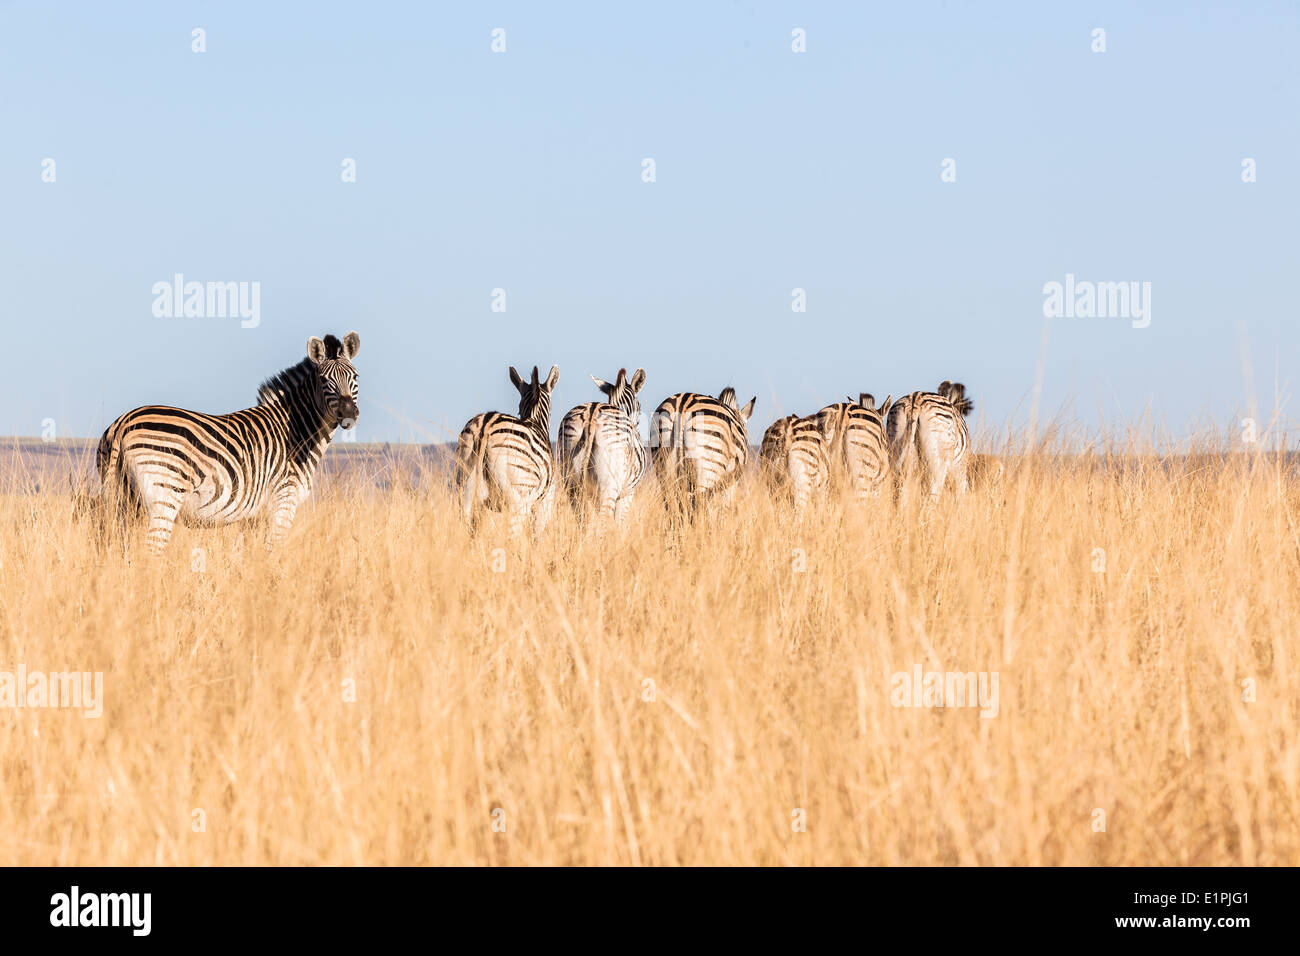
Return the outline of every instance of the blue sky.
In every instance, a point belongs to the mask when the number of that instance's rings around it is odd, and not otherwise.
[[[1126,318],[1052,320],[1042,406],[1088,426],[1134,420],[1148,407],[1172,434],[1229,423],[1253,399],[1271,409],[1275,374],[1293,395],[1300,357],[1297,215],[1300,204],[1300,16],[1294,3],[1223,4],[697,3],[270,4],[262,2],[0,3],[0,301],[8,362],[0,434],[34,435],[53,417],[61,435],[97,435],[117,414],[149,401],[223,412],[252,404],[260,380],[301,358],[308,335],[360,331],[361,440],[449,440],[472,413],[515,405],[505,368],[560,365],[557,411],[598,396],[588,377],[644,366],[646,406],[682,389],[758,394],[755,435],[778,414],[811,411],[850,392],[901,393],[952,378],[966,382],[985,433],[1026,417],[1044,334],[1043,284],[1066,279],[1151,282],[1151,325],[1136,330]],[[234,318],[157,318],[151,286],[179,272],[189,280],[260,282],[260,325],[245,330]],[[807,312],[791,311],[793,288],[806,289]],[[1257,182],[1242,183],[1242,159],[1256,160]],[[343,159],[356,159],[356,183],[341,182]],[[791,51],[793,28],[805,29],[807,53]],[[506,313],[491,312],[494,288],[506,289]],[[206,30],[206,53],[191,51],[193,28]],[[1106,29],[1106,53],[1091,52],[1095,27]],[[940,181],[944,159],[956,160],[956,182]],[[656,182],[642,182],[642,159],[654,158]],[[491,52],[496,27],[505,29],[506,52]],[[55,182],[41,181],[45,158],[55,160]]]

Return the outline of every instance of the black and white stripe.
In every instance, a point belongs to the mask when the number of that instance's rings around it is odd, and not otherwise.
[[[551,518],[554,505],[554,470],[549,435],[551,393],[559,379],[558,366],[553,366],[547,379],[539,382],[538,367],[533,368],[531,381],[524,381],[513,367],[509,368],[510,379],[520,393],[518,416],[492,411],[475,416],[463,428],[458,438],[456,457],[456,483],[465,516],[473,524],[478,506],[508,512],[511,535],[517,533],[532,515],[535,531],[540,532]]]
[[[760,448],[760,462],[766,477],[779,488],[788,488],[793,497],[796,511],[803,511],[812,497],[825,491],[830,482],[830,462],[826,440],[820,428],[817,416],[802,417],[792,414],[776,421],[766,430]]]
[[[639,368],[629,379],[625,369],[620,369],[613,384],[592,376],[593,381],[608,399],[605,403],[594,402],[576,406],[562,418],[557,449],[557,458],[572,500],[577,504],[585,493],[596,498],[598,515],[603,519],[612,517],[621,523],[625,518],[635,490],[646,470],[646,450],[638,431],[641,409],[638,394],[645,381],[645,371]]]
[[[878,495],[890,472],[888,451],[885,433],[885,419],[892,402],[888,396],[878,408],[871,393],[861,393],[857,402],[850,400],[826,406],[815,416],[818,426],[826,440],[834,479],[858,500]]]
[[[943,381],[936,392],[915,392],[901,398],[889,412],[886,429],[894,471],[903,479],[908,479],[919,464],[923,464],[929,477],[931,496],[938,496],[950,475],[959,493],[967,490],[967,469],[970,440],[965,418],[973,409],[973,401],[965,396],[965,388],[962,384]]]
[[[340,341],[332,335],[308,339],[307,359],[269,379],[260,388],[256,407],[222,415],[211,415],[168,406],[144,406],[122,415],[105,430],[97,449],[97,466],[106,493],[122,493],[128,502],[139,505],[149,518],[148,543],[154,553],[165,551],[177,519],[196,523],[225,524],[246,519],[269,507],[272,515],[271,544],[277,542],[291,527],[297,509],[310,493],[316,468],[336,426],[352,428],[359,416],[357,374],[352,362],[359,349],[359,336],[353,330]]]
[[[756,398],[752,398],[743,408],[738,405],[735,390],[727,386],[717,397],[696,393],[679,393],[664,400],[657,408],[651,423],[650,439],[654,471],[669,502],[680,501],[692,509],[704,498],[721,495],[724,503],[729,505],[749,454],[746,423],[753,411]]]

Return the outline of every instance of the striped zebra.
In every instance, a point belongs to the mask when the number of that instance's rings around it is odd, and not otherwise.
[[[849,400],[826,406],[816,416],[817,425],[826,441],[834,476],[858,500],[879,495],[881,487],[890,473],[888,448],[885,436],[885,419],[891,407],[891,398],[887,397],[878,408],[871,393],[860,393],[858,401]]]
[[[708,395],[686,392],[673,395],[661,402],[653,415],[650,434],[653,467],[670,506],[677,502],[684,503],[692,513],[701,500],[718,495],[724,504],[730,504],[734,497],[736,483],[742,473],[749,451],[746,423],[752,414],[757,398],[752,398],[743,408],[738,405],[735,390],[728,386],[715,398]]]
[[[929,475],[931,497],[937,496],[943,489],[949,475],[953,476],[958,493],[966,491],[970,440],[965,418],[973,409],[973,401],[965,396],[965,388],[963,384],[943,381],[936,392],[915,392],[901,398],[890,410],[887,421],[887,435],[895,472],[901,477],[908,478],[918,463],[923,463]]]
[[[509,370],[510,379],[520,394],[518,416],[497,412],[481,413],[468,421],[458,437],[456,456],[456,483],[464,515],[473,528],[479,506],[508,512],[510,534],[517,535],[531,515],[536,533],[543,530],[552,515],[554,506],[554,469],[549,438],[551,393],[559,379],[559,366],[553,366],[546,380],[540,381],[536,365],[530,381],[525,381],[512,366]]]
[[[359,350],[359,335],[352,330],[341,341],[332,335],[307,340],[307,358],[262,383],[256,407],[221,415],[211,415],[168,406],[142,406],[121,416],[106,429],[97,448],[97,468],[106,494],[121,494],[126,503],[148,515],[148,546],[155,555],[165,551],[178,518],[188,523],[221,525],[247,519],[269,507],[272,519],[268,545],[275,546],[291,528],[298,507],[310,494],[316,469],[337,425],[350,430],[359,416],[357,374],[352,362]]]
[[[768,478],[778,487],[788,487],[792,494],[797,512],[803,512],[813,495],[823,493],[830,482],[830,462],[827,443],[816,416],[801,417],[793,414],[775,421],[765,432],[760,448],[760,462]]]
[[[592,376],[593,383],[607,396],[607,402],[590,402],[574,407],[562,418],[557,449],[557,457],[571,500],[579,504],[585,490],[595,495],[600,519],[614,518],[619,523],[624,522],[635,489],[646,471],[646,450],[638,431],[641,409],[638,394],[645,381],[645,371],[639,368],[629,379],[625,369],[620,369],[613,384]]]

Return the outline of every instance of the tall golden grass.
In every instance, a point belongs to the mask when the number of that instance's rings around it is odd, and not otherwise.
[[[0,494],[0,670],[103,671],[104,714],[96,720],[71,709],[0,709],[0,862],[16,864],[1300,864],[1300,536],[1297,474],[1264,455],[1081,457],[1042,451],[1007,458],[1002,480],[929,505],[916,496],[863,508],[833,500],[799,521],[751,475],[733,507],[672,531],[650,489],[644,490],[625,531],[598,535],[562,508],[542,539],[509,541],[498,517],[468,536],[441,475],[432,472],[382,491],[362,481],[325,482],[280,551],[267,555],[259,527],[179,528],[166,556],[150,560],[139,524],[124,539],[104,537],[63,491]],[[905,708],[891,704],[891,674],[922,669],[999,674],[997,716],[966,708]]]

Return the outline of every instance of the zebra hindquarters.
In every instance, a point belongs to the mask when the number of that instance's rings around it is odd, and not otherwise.
[[[900,493],[913,476],[917,465],[916,422],[913,412],[913,396],[909,395],[901,398],[891,406],[885,420],[884,438],[889,470],[892,474],[896,493]]]
[[[169,433],[159,433],[148,428],[148,419],[153,407],[143,407],[127,413],[116,420],[102,436],[96,456],[107,508],[121,520],[140,514],[147,518],[146,546],[152,555],[159,556],[166,551],[176,523],[194,481],[193,466],[184,454],[168,452],[166,446],[174,437]],[[144,461],[135,453],[137,447],[144,449]]]
[[[644,452],[634,426],[624,422],[614,421],[594,431],[589,469],[596,495],[598,520],[602,522],[613,520],[620,522],[625,518],[635,489],[640,480],[645,467]]]
[[[96,456],[97,471],[100,481],[98,504],[95,509],[98,516],[98,530],[101,535],[125,535],[127,523],[130,519],[138,518],[145,514],[144,504],[136,490],[122,456],[121,441],[117,434],[117,421],[104,431],[97,447]]]
[[[814,440],[806,470],[808,491],[803,508],[814,499],[824,499],[828,495],[831,484],[831,463],[827,448],[819,433],[814,433]]]
[[[789,477],[789,482],[796,514],[803,514],[810,503],[814,493],[819,486],[813,474],[797,466],[792,461]]]
[[[932,499],[940,496],[951,474],[959,493],[964,493],[967,487],[966,466],[966,442],[960,431],[962,426],[950,418],[934,416],[922,416],[916,425],[918,456],[922,459],[929,474],[930,484],[929,492]]]
[[[693,463],[688,464],[684,451],[685,442],[680,412],[666,401],[653,416],[651,427],[651,463],[670,523],[676,523],[689,514],[693,502],[695,478]]]
[[[585,493],[588,469],[592,451],[592,412],[593,405],[580,405],[567,412],[561,421],[555,453],[556,478],[573,508],[580,510]]]
[[[472,525],[477,505],[486,504],[488,497],[488,486],[484,469],[484,416],[480,415],[470,420],[462,430],[458,437],[455,461],[455,482],[463,516]]]
[[[849,485],[856,500],[861,502],[880,497],[881,490],[890,473],[888,454],[883,435],[879,431],[869,427],[860,427],[846,434],[846,469],[849,479]]]
[[[533,458],[506,444],[486,448],[484,470],[489,488],[488,495],[508,514],[510,535],[517,536],[530,519],[540,502],[542,525],[549,521],[553,509],[554,492],[553,481],[553,466],[550,456]]]

